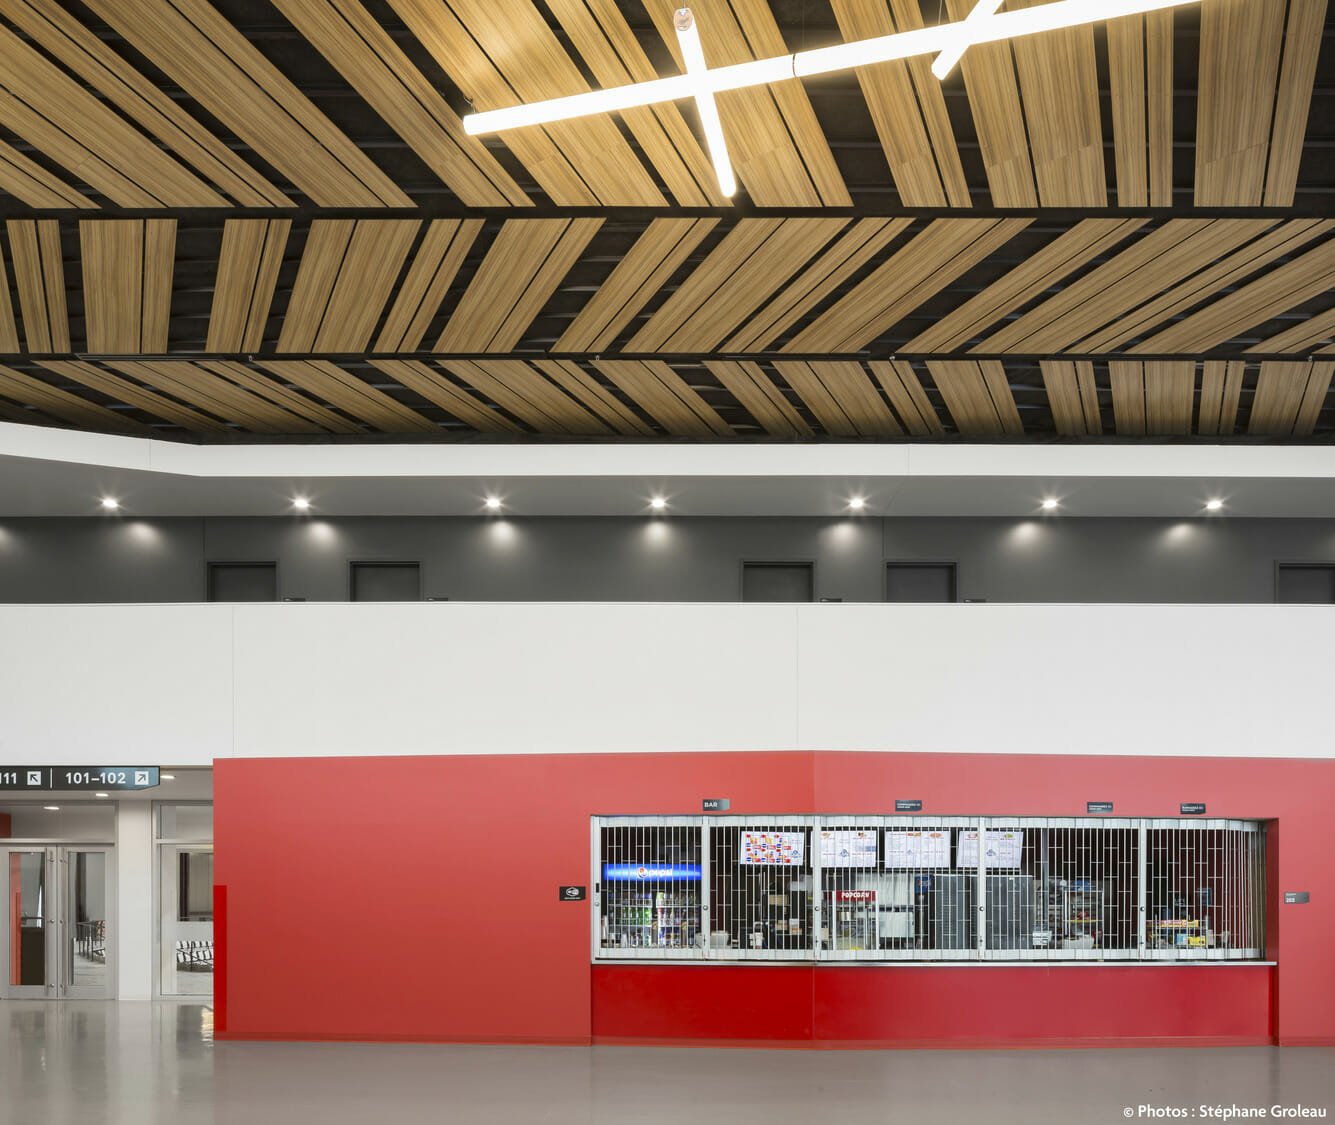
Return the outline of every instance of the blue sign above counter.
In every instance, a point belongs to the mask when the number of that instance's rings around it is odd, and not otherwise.
[[[603,880],[610,882],[653,882],[676,881],[700,881],[702,877],[701,865],[696,864],[603,864]]]

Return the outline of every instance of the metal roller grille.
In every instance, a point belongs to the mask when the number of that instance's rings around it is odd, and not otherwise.
[[[1114,818],[823,816],[595,817],[593,818],[594,958],[807,961],[1127,961],[1262,959],[1265,948],[1265,824],[1251,821]]]

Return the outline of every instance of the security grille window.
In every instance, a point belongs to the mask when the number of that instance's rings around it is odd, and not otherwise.
[[[812,953],[812,818],[758,818],[714,817],[709,822],[709,898],[711,923],[710,946],[740,959],[759,960],[808,959]]]
[[[702,922],[702,893],[703,881],[700,818],[606,817],[593,829],[597,861],[594,874],[601,909],[595,944],[602,953],[620,958],[688,958],[702,956],[706,932]]]
[[[1118,818],[799,816],[772,818],[713,816],[652,818],[594,818],[595,956],[743,960],[901,961],[995,960],[1014,961],[1244,960],[1264,957],[1265,879],[1264,824],[1249,821]]]

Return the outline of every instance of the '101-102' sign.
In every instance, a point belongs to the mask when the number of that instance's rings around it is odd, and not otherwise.
[[[160,767],[134,766],[0,766],[0,790],[17,791],[55,791],[82,790],[86,791],[141,790],[158,786],[160,782]]]

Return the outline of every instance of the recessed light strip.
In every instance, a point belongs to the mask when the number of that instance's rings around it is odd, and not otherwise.
[[[702,98],[722,92],[922,55],[962,53],[969,46],[1211,0],[1058,0],[1050,4],[1008,12],[984,14],[976,8],[966,20],[781,56],[560,98],[464,115],[465,132],[478,135],[594,114],[640,107],[687,98]]]

